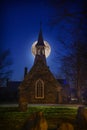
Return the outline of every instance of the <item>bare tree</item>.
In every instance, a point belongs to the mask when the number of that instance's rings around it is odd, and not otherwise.
[[[87,74],[87,70],[86,72],[87,68],[87,47],[85,43],[82,44],[82,43],[77,42],[77,45],[74,44],[73,46],[74,48],[73,53],[71,53],[64,57],[63,56],[61,60],[62,64],[62,68],[61,66],[62,71],[68,79],[70,82],[71,80],[71,82],[75,88],[77,92],[77,96],[79,100],[79,102],[81,101],[81,97],[82,93],[81,93],[85,86],[85,89],[87,89],[86,84]]]
[[[61,70],[66,77],[73,85],[77,91],[77,96],[80,103],[81,99],[81,92],[83,84],[85,84],[85,80],[87,79],[87,71],[86,73],[87,67],[87,44],[85,43],[86,39],[86,24],[87,22],[86,17],[87,15],[86,2],[85,0],[81,1],[75,0],[70,1],[60,0],[53,0],[49,1],[50,6],[54,8],[54,11],[50,19],[50,26],[54,28],[55,29],[59,30],[58,33],[57,38],[61,45],[62,45],[63,51],[59,52],[61,53],[56,53],[57,56],[58,54],[58,58],[55,59],[58,59],[60,55],[61,59]],[[59,32],[60,30],[60,34]],[[64,52],[66,53],[63,53]]]
[[[0,87],[5,86],[5,83],[7,79],[11,76],[12,72],[12,69],[11,71],[10,67],[12,64],[12,59],[10,57],[10,51],[8,50],[4,50],[6,51],[0,52]]]

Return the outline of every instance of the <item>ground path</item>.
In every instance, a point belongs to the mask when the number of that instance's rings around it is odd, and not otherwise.
[[[77,108],[81,106],[85,106],[86,105],[78,104],[29,104],[28,107],[31,106],[53,106],[66,107],[77,107]],[[20,105],[18,104],[0,104],[0,107],[18,107]]]

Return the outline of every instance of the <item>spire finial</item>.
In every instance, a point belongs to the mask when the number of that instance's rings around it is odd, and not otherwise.
[[[42,22],[40,20],[40,29],[38,39],[38,41],[36,45],[39,45],[42,46],[40,45],[44,46],[44,42],[42,34],[42,27],[41,29],[42,25]]]

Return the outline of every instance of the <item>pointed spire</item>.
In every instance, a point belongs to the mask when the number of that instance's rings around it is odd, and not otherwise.
[[[44,42],[42,34],[42,28],[41,27],[42,23],[40,21],[40,30],[38,38],[38,42],[37,42],[36,46],[42,46],[40,45],[44,46]]]

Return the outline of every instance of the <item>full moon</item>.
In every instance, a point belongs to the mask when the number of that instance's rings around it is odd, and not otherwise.
[[[50,55],[51,51],[51,48],[48,42],[46,41],[44,41],[45,47],[45,54],[46,58]],[[35,56],[36,54],[36,49],[35,44],[36,46],[37,42],[36,40],[32,45],[31,50],[33,55]]]

